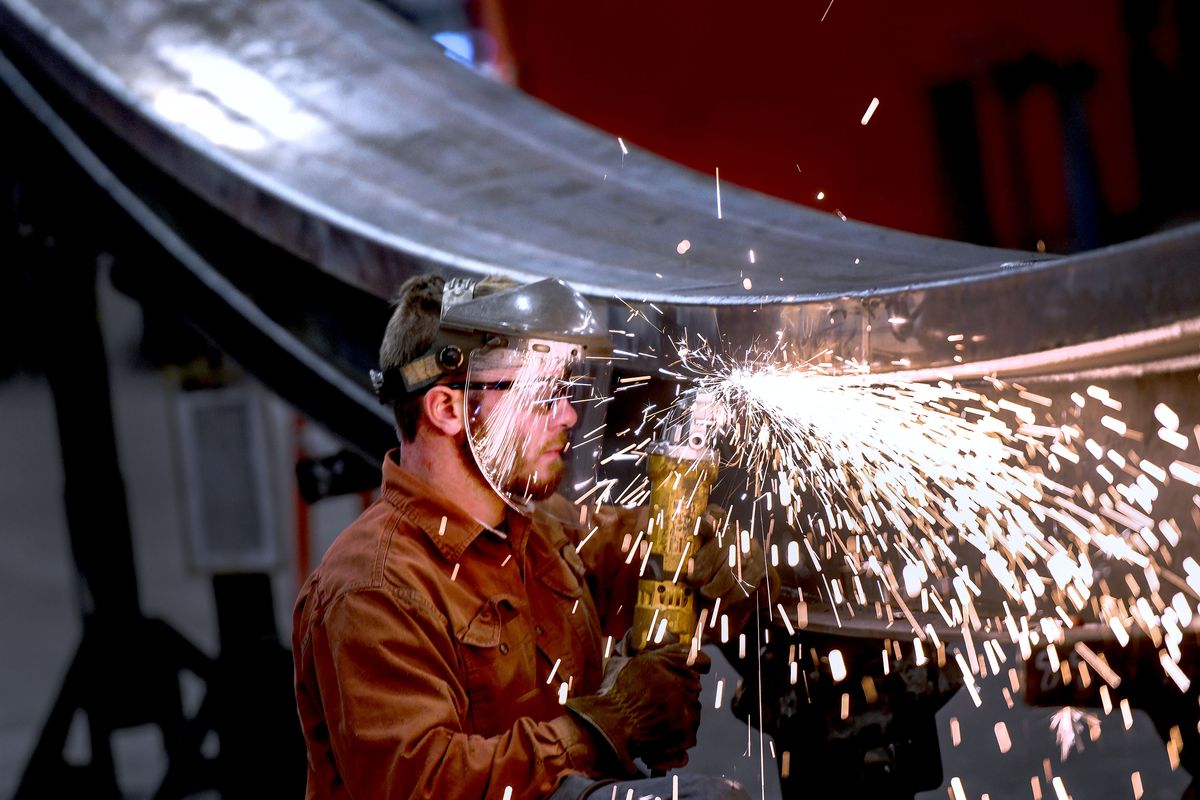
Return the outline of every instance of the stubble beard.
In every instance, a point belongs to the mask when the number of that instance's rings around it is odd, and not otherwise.
[[[492,476],[503,493],[512,498],[526,498],[533,502],[545,500],[555,493],[565,474],[565,465],[560,453],[568,440],[564,432],[560,441],[552,443],[552,448],[560,454],[546,466],[539,469],[535,465],[548,450],[542,449],[532,461],[524,451],[519,454],[514,465],[505,474]],[[469,442],[464,436],[460,449],[463,461],[484,482],[491,486],[494,482],[489,480],[475,457]]]

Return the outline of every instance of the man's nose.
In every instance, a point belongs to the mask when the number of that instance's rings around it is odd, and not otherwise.
[[[560,423],[564,428],[568,429],[573,428],[578,421],[578,415],[569,397],[560,397],[553,406],[555,421]]]

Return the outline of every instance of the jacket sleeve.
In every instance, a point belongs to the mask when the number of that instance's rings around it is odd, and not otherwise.
[[[595,744],[588,733],[566,714],[544,723],[520,717],[506,733],[489,738],[465,733],[463,722],[468,712],[468,696],[459,676],[455,647],[442,616],[419,595],[388,587],[352,591],[333,601],[311,632],[309,648],[333,755],[350,796],[357,798],[503,798],[508,786],[513,799],[546,797],[569,770],[591,774],[595,766]]]

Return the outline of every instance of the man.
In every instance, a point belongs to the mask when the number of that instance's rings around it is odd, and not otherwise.
[[[381,498],[337,538],[301,591],[295,610],[293,636],[298,707],[308,750],[308,798],[608,798],[618,778],[620,793],[671,795],[670,778],[638,780],[634,758],[655,769],[684,764],[699,721],[699,674],[709,666],[706,655],[676,644],[606,663],[601,621],[576,546],[592,527],[601,541],[585,551],[590,568],[612,572],[626,560],[616,546],[638,517],[628,510],[607,510],[592,521],[554,492],[563,474],[563,455],[578,418],[571,393],[588,384],[577,373],[608,349],[607,333],[584,298],[559,281],[543,281],[523,288],[497,281],[447,283],[428,275],[403,285],[381,349],[381,372],[374,375],[381,398],[393,404],[401,446],[386,457]],[[681,798],[746,798],[742,791],[718,779],[681,775]]]

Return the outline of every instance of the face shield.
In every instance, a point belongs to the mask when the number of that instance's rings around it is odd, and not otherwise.
[[[611,337],[592,302],[560,280],[550,279],[479,295],[475,280],[455,278],[445,282],[439,328],[427,351],[407,363],[382,365],[370,375],[380,402],[393,403],[418,395],[437,383],[464,390],[464,426],[470,454],[489,485],[513,508],[528,515],[536,504],[558,490],[572,501],[594,484],[598,470],[605,404],[601,402],[611,371]]]
[[[571,496],[570,488],[595,476],[601,444],[600,435],[588,424],[603,412],[600,408],[602,362],[587,358],[585,348],[576,343],[533,338],[510,338],[501,345],[482,347],[471,352],[464,387],[466,440],[476,463],[487,482],[510,506],[522,513],[530,514],[537,503],[553,495],[563,485]]]

